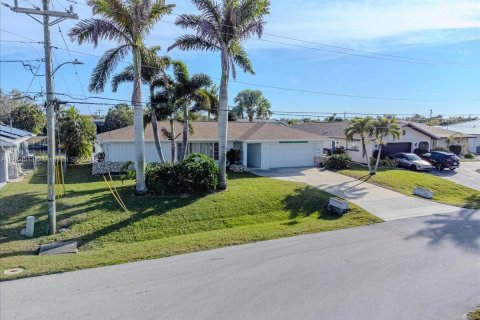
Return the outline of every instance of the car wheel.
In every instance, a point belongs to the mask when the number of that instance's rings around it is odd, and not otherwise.
[[[442,164],[438,164],[437,166],[437,170],[439,171],[443,171],[444,169],[443,165]]]
[[[411,168],[411,170],[416,171],[418,170],[417,166],[413,165],[409,168]]]

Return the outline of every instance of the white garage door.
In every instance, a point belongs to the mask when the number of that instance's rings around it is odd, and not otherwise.
[[[270,168],[296,167],[309,166],[314,166],[315,144],[313,143],[280,143],[276,144],[270,144]]]

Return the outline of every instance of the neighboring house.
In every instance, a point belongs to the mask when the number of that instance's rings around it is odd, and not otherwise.
[[[331,138],[295,129],[282,124],[277,124],[265,122],[229,122],[227,150],[234,149],[241,151],[241,163],[249,167],[263,169],[290,167],[313,166],[315,157],[321,157],[325,148],[331,148],[333,142]],[[135,160],[134,135],[134,126],[124,128],[97,135],[97,152],[104,152],[104,161],[112,172],[117,171],[119,164]],[[188,153],[202,153],[218,161],[218,122],[192,122],[193,131],[189,136]],[[150,123],[145,130],[145,154],[147,163],[159,162],[159,158],[155,147],[151,125]],[[160,132],[160,137],[163,153],[167,161],[171,161],[171,142]],[[163,128],[168,130],[170,126],[168,121],[162,121],[158,123],[159,131]],[[183,132],[181,123],[175,123],[176,134]],[[178,150],[181,146],[182,138],[181,134],[176,140]]]
[[[387,153],[394,154],[400,152],[414,152],[415,149],[422,149],[431,150],[439,147],[448,148],[448,138],[457,132],[417,123],[399,120],[398,123],[402,130],[402,135],[400,139],[394,140],[390,136],[384,139],[386,145],[384,149]],[[353,141],[347,141],[344,132],[348,122],[307,122],[292,127],[310,133],[327,136],[335,139],[336,148],[343,147],[354,162],[364,163],[365,159],[362,157],[360,136],[355,136]],[[371,138],[367,138],[366,148],[370,157],[378,147]],[[469,135],[462,138],[461,144],[463,147],[463,153],[466,153],[468,148],[468,140],[474,138]]]
[[[29,156],[28,149],[28,140],[36,135],[29,132],[13,128],[6,126],[0,125],[0,185],[5,183],[12,179],[16,179],[20,177],[22,173],[22,158]]]
[[[105,124],[105,118],[93,118],[92,121],[95,124],[96,128],[96,133],[100,133],[103,132],[103,128]]]
[[[480,154],[480,119],[478,120],[470,121],[448,126],[443,126],[442,128],[459,132],[465,135],[472,136],[469,140],[468,148],[470,152]]]

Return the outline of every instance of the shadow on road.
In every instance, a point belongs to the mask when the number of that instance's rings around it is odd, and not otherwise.
[[[463,210],[455,216],[449,215],[436,215],[425,221],[426,227],[412,235],[407,237],[406,240],[419,237],[429,239],[429,245],[435,246],[440,245],[446,242],[451,242],[457,247],[478,253],[480,250],[480,211],[475,212],[471,210]]]

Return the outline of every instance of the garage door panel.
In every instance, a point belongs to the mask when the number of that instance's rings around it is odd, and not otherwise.
[[[410,153],[411,151],[411,149],[412,143],[408,142],[400,142],[398,143],[387,143],[386,148],[386,152],[387,150],[388,154],[394,154],[402,152]]]
[[[310,166],[314,165],[315,144],[311,143],[294,143],[284,144],[278,143],[280,144],[270,144],[270,168],[295,167]]]

